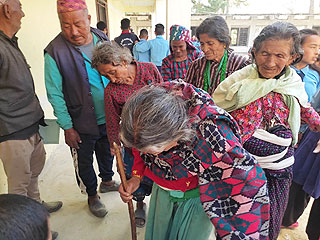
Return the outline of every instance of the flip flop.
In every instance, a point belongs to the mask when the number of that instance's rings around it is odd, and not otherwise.
[[[135,212],[135,218],[136,226],[140,228],[144,227],[146,222],[146,205],[144,202],[143,207],[143,209],[136,209]]]

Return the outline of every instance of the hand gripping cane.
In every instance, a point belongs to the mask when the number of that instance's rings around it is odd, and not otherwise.
[[[127,183],[124,169],[121,151],[120,152],[120,147],[114,142],[113,144],[114,146],[117,163],[117,169],[120,176],[122,185],[125,191],[127,191]],[[130,216],[131,230],[132,240],[137,240],[136,227],[135,221],[134,210],[132,200],[129,200],[128,204],[129,216]]]

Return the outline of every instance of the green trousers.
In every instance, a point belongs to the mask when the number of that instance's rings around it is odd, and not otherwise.
[[[193,239],[202,240],[208,240],[209,236],[213,229],[213,225],[204,211],[200,201],[200,197],[193,198],[178,202],[173,202],[170,197],[169,192],[159,187],[155,182],[153,185],[152,193],[149,206],[149,210],[146,228],[145,239],[148,240],[195,240]]]

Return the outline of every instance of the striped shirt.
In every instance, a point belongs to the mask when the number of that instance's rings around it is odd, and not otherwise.
[[[188,69],[187,74],[185,81],[192,84],[198,88],[203,89],[204,83],[204,76],[207,60],[204,56],[192,62]],[[226,78],[234,72],[250,64],[250,60],[246,57],[234,53],[232,49],[228,49],[228,53],[226,73]],[[210,71],[211,81],[212,82],[218,69],[220,63],[214,60],[211,63]],[[220,82],[220,73],[217,78],[216,82],[214,82],[212,87],[208,87],[208,93],[211,95],[219,84]]]
[[[187,59],[183,61],[179,62],[176,62],[174,56],[171,54],[165,58],[163,60],[161,70],[161,74],[164,81],[169,81],[177,79],[184,79],[186,75],[188,69],[192,61],[196,60],[197,59],[203,55],[202,52],[200,52],[196,50],[191,50],[193,51],[188,51]]]

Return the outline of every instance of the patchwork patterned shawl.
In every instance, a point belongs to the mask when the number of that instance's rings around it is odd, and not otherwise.
[[[167,88],[181,91],[184,98],[188,103],[189,114],[197,135],[191,142],[181,143],[176,147],[157,156],[140,153],[143,160],[153,173],[160,178],[173,181],[182,178],[198,175],[199,183],[200,197],[204,210],[214,225],[220,238],[225,239],[268,239],[269,215],[270,207],[265,174],[254,158],[241,146],[238,125],[226,111],[214,105],[213,101],[207,93],[189,84],[173,81],[162,84]]]

